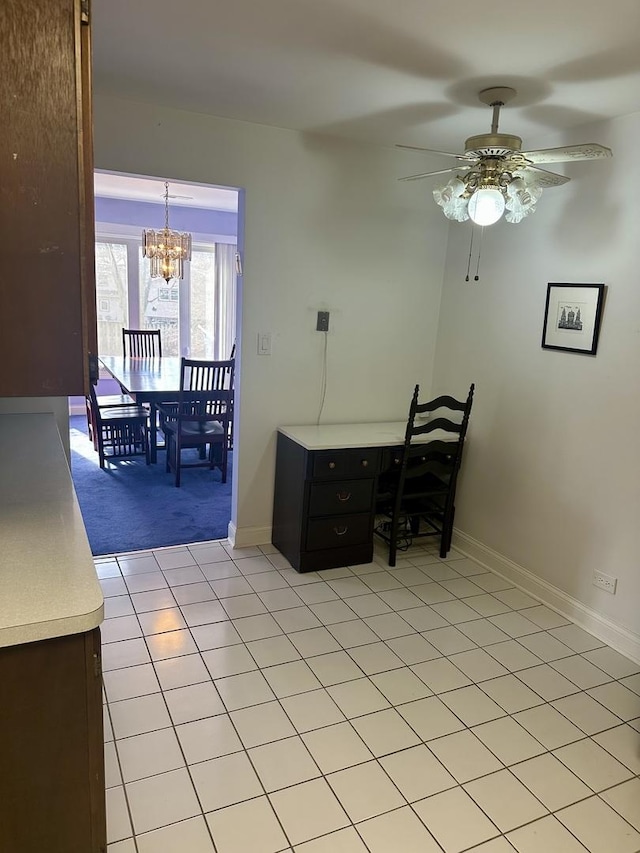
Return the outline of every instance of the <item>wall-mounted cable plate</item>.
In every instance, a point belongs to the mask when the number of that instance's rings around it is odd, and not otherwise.
[[[329,330],[329,317],[330,315],[328,311],[318,311],[317,317],[317,321],[316,330],[326,332]]]

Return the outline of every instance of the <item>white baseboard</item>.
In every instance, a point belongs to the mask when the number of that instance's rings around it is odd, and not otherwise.
[[[499,575],[578,625],[635,662],[640,664],[640,636],[604,616],[533,573],[460,530],[454,530],[453,544],[457,550]]]
[[[541,602],[592,634],[605,643],[640,664],[640,636],[599,613],[545,580],[462,531],[455,529],[453,537],[453,544],[457,550],[509,581]],[[233,522],[229,522],[228,537],[233,547],[245,547],[271,543],[272,526],[236,528]]]
[[[228,537],[233,547],[244,547],[270,544],[271,540],[272,530],[271,526],[255,527],[247,527],[237,528],[234,523],[230,521],[228,527]]]

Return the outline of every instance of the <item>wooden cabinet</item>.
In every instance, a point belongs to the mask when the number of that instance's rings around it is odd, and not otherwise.
[[[87,392],[88,352],[96,353],[93,186],[89,8],[89,0],[1,0],[0,11],[0,111],[4,127],[0,136],[0,228],[3,250],[0,265],[0,397],[23,396],[66,396]]]
[[[278,433],[272,541],[298,571],[302,572],[370,562],[373,555],[373,526],[375,514],[375,487],[380,464],[381,448],[369,447],[329,450],[309,450],[282,433]]]
[[[89,632],[0,648],[0,681],[3,699],[0,703],[0,850],[16,853],[100,853],[106,849],[103,737],[100,650],[100,629],[96,628]]]

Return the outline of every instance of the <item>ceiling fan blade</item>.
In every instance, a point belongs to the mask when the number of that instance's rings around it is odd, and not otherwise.
[[[596,143],[584,143],[582,144],[571,145],[554,148],[522,152],[522,156],[533,163],[553,163],[600,159],[612,157],[611,149]]]
[[[399,178],[398,180],[403,181],[417,180],[423,178],[445,174],[462,172],[467,171],[472,167],[469,166],[457,166],[452,168],[428,172]]]
[[[526,173],[532,173],[533,182],[539,187],[543,189],[562,185],[569,182],[570,178],[562,175],[538,168],[533,166],[526,167]]]
[[[424,148],[416,146],[397,144],[394,146],[396,147],[409,150],[413,150],[447,157],[451,157],[466,162],[473,159],[475,161],[479,159],[475,155],[470,156],[463,154],[459,154]]]

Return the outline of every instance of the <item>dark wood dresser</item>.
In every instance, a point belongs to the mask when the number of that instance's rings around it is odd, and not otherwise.
[[[373,532],[377,481],[379,473],[388,466],[394,449],[403,445],[406,422],[280,427],[278,432],[272,542],[299,573],[371,562],[373,554]]]

